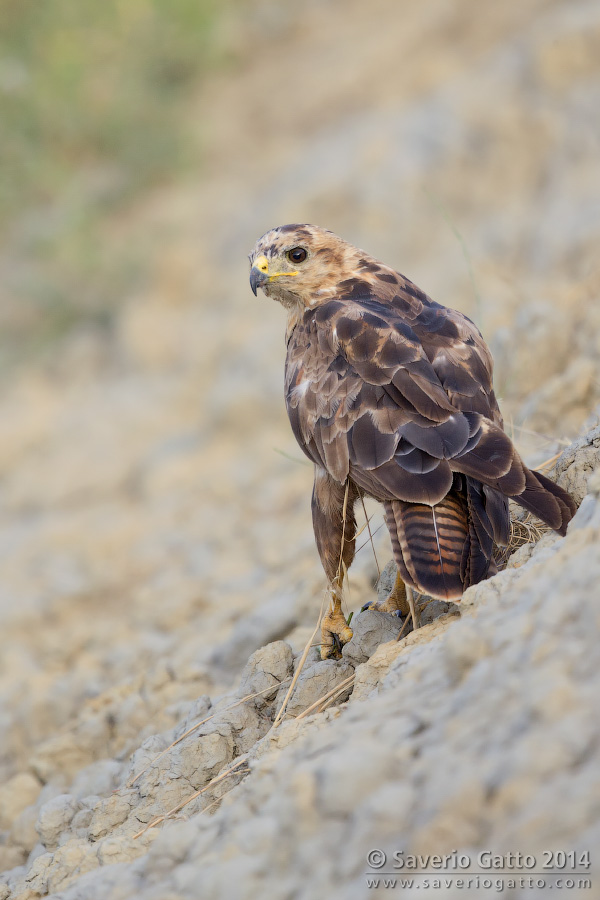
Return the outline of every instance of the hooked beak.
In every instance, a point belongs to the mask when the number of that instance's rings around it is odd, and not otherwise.
[[[255,297],[257,294],[257,289],[269,281],[268,265],[268,261],[265,256],[260,256],[255,261],[251,269],[250,276],[250,285]]]

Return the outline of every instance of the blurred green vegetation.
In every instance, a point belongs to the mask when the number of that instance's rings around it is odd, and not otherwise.
[[[130,192],[162,178],[186,160],[186,124],[181,112],[189,90],[214,59],[210,41],[218,0],[8,0],[1,0],[0,5],[0,119],[2,123],[0,201],[0,224],[26,205],[53,198],[80,167],[104,166],[119,170],[120,187]]]
[[[0,360],[14,356],[14,336],[18,337],[21,356],[46,344],[86,317],[106,322],[110,309],[142,264],[131,248],[102,253],[105,219],[145,190],[178,178],[183,172],[200,164],[199,144],[189,103],[201,78],[223,62],[226,54],[216,37],[220,16],[227,4],[212,0],[9,0],[0,0],[0,227],[3,277]]]

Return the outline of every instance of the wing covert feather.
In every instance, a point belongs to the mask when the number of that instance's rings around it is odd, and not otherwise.
[[[399,288],[393,301],[385,303],[374,294],[343,302],[331,301],[314,311],[309,308],[291,333],[286,364],[286,400],[293,431],[307,455],[342,484],[349,475],[360,488],[378,499],[434,505],[441,502],[451,488],[454,472],[491,490],[488,497],[467,490],[468,508],[473,518],[471,538],[486,546],[490,535],[499,543],[508,540],[505,496],[512,497],[562,533],[574,510],[568,493],[527,470],[504,429],[492,385],[492,360],[488,349],[474,324],[460,313],[418,298],[416,287],[407,322],[406,303],[401,316],[398,306]]]
[[[364,489],[386,497],[429,503],[438,501],[449,488],[451,473],[449,466],[440,463],[464,450],[479,426],[453,406],[415,333],[391,307],[372,301],[367,304],[358,301],[344,305],[329,303],[315,316],[308,312],[294,330],[288,347],[286,399],[294,433],[307,445],[308,455],[343,482],[350,472],[357,483],[364,482]]]

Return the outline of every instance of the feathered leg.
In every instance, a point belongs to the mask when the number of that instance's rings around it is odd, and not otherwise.
[[[389,531],[394,559],[398,570],[394,587],[391,593],[382,604],[374,605],[370,608],[375,608],[385,612],[393,613],[397,611],[404,617],[410,614],[414,631],[420,626],[420,612],[415,604],[413,592],[410,582],[410,576],[405,564],[398,532],[396,518],[394,514],[394,506],[392,502],[385,502],[384,507],[386,525]]]
[[[410,608],[407,598],[407,587],[399,573],[397,571],[395,583],[392,590],[385,600],[380,601],[375,600],[364,605],[361,610],[375,610],[391,614],[398,614],[403,618],[410,613]]]
[[[356,488],[350,483],[343,485],[331,478],[326,471],[316,466],[312,500],[312,513],[314,534],[319,555],[328,581],[331,594],[331,606],[322,623],[321,636],[321,659],[341,658],[341,647],[351,639],[353,633],[347,623],[342,611],[343,585],[344,575],[354,559],[355,549],[356,520],[354,513],[354,504],[358,496]]]
[[[409,607],[413,625],[413,630],[420,628],[420,611],[417,607],[414,600],[412,587],[405,585],[406,598]]]

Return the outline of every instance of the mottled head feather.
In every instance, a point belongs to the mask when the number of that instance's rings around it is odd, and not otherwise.
[[[390,290],[401,281],[401,277],[391,269],[328,230],[309,224],[289,224],[272,229],[264,234],[257,242],[249,256],[251,268],[260,257],[265,257],[268,263],[268,274],[274,279],[261,285],[266,295],[279,301],[294,314],[299,314],[307,308],[313,308],[335,296],[341,299],[354,299],[359,296],[369,294],[373,285],[377,284],[379,293],[385,289]],[[298,246],[307,252],[306,260],[298,264],[291,262],[286,254]]]

